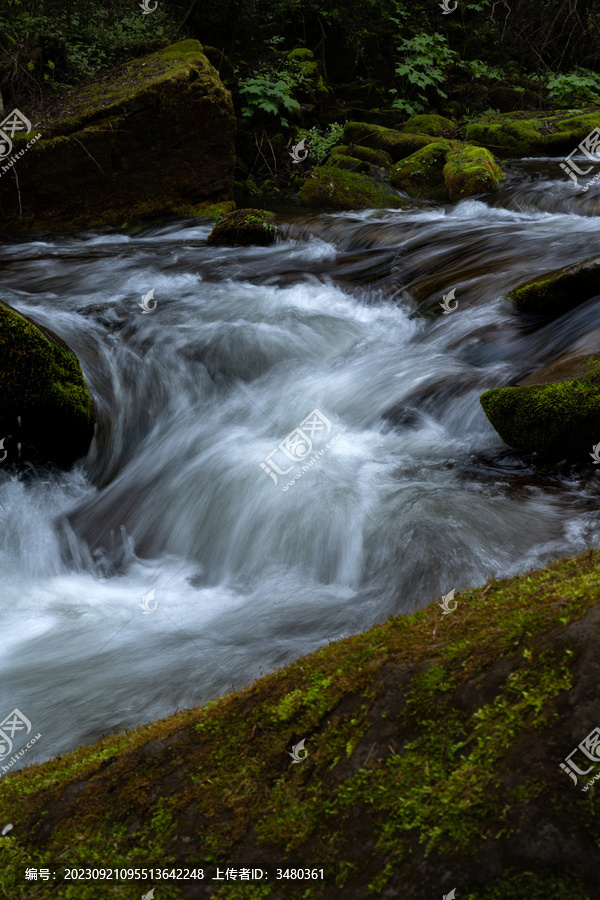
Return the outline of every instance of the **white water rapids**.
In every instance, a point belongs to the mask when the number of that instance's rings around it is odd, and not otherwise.
[[[0,474],[0,721],[17,707],[43,736],[18,764],[36,761],[248,684],[260,675],[341,636],[440,599],[441,594],[481,584],[490,576],[506,576],[600,543],[597,509],[598,479],[593,466],[545,468],[504,446],[482,413],[478,397],[488,387],[510,383],[549,362],[598,329],[599,297],[552,323],[523,323],[503,298],[506,291],[535,274],[600,253],[600,185],[579,198],[553,161],[514,164],[510,181],[497,197],[440,208],[340,214],[289,214],[288,238],[269,248],[210,248],[204,243],[210,227],[190,222],[168,223],[136,234],[92,233],[46,237],[0,243],[1,298],[61,335],[78,355],[98,412],[98,432],[88,456],[69,473]],[[286,492],[280,489],[302,464],[274,483],[260,464],[316,409],[332,424],[327,438],[315,433],[313,454],[341,435]],[[439,302],[455,287],[457,311],[442,316]],[[137,303],[152,288],[157,310],[144,316]],[[145,614],[141,598],[154,589],[155,611]]]

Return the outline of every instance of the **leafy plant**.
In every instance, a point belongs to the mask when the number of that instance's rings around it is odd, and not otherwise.
[[[264,69],[241,82],[240,93],[245,104],[242,108],[242,115],[247,118],[252,117],[258,112],[263,112],[278,117],[282,125],[288,127],[288,122],[283,113],[288,112],[298,112],[302,108],[292,95],[294,90],[300,83],[301,77],[290,69],[277,72],[272,69]]]
[[[550,98],[560,101],[566,101],[571,97],[580,97],[588,99],[598,99],[600,95],[600,75],[586,69],[578,69],[573,72],[562,74],[553,74],[546,86]]]
[[[410,115],[425,111],[429,103],[427,94],[428,90],[436,96],[446,98],[447,94],[443,91],[441,86],[445,80],[445,69],[456,60],[457,54],[449,48],[445,37],[437,32],[432,35],[422,32],[412,38],[403,40],[399,46],[398,51],[403,61],[396,66],[395,73],[400,82],[402,96],[396,96],[392,105]],[[397,95],[401,93],[396,89],[392,89],[392,93]]]
[[[334,146],[339,145],[343,131],[343,126],[333,122],[326,130],[315,126],[308,130],[299,129],[298,137],[306,139],[309,143],[312,157],[311,162],[313,165],[317,165],[324,160]]]

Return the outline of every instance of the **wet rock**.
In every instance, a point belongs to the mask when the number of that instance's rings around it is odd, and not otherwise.
[[[390,176],[393,185],[406,191],[410,196],[428,199],[457,201],[475,195],[496,190],[500,180],[504,177],[502,171],[495,161],[491,153],[485,149],[454,141],[437,141],[428,145],[395,165]]]
[[[573,360],[572,364],[561,369],[562,380],[548,383],[535,383],[530,375],[528,383],[516,386],[491,389],[482,394],[480,401],[486,416],[502,439],[516,449],[536,452],[558,458],[587,460],[592,447],[600,441],[600,358],[589,358],[583,367],[580,360]],[[548,377],[550,373],[546,371],[542,377]]]
[[[208,244],[229,246],[244,245],[256,245],[265,246],[275,242],[277,230],[274,213],[259,209],[243,209],[233,211],[227,215],[215,225],[207,240]]]
[[[507,296],[519,311],[552,317],[560,315],[584,302],[595,295],[600,295],[600,254],[577,263],[545,273],[509,291]]]
[[[94,414],[92,404],[79,363],[75,355],[61,338],[5,304],[0,302],[0,438],[7,437],[5,449],[9,451],[8,463],[19,458],[17,444],[21,444],[20,460],[41,463],[52,462],[65,468],[87,452],[94,432]]]
[[[327,207],[343,210],[373,208],[404,208],[409,205],[386,183],[378,182],[366,176],[332,167],[317,167],[308,176],[299,194],[299,203],[304,206]]]
[[[362,146],[384,151],[389,154],[394,162],[405,158],[428,144],[433,143],[436,139],[427,135],[407,134],[381,126],[358,122],[351,122],[344,126],[343,137],[345,144],[353,144],[357,143]]]
[[[15,230],[34,228],[75,228],[106,225],[117,226],[144,218],[173,214],[184,216],[199,215],[206,206],[233,200],[234,144],[236,123],[231,96],[196,40],[185,40],[114,69],[61,99],[63,114],[15,164],[19,179],[6,175],[0,178],[0,202],[3,228]],[[31,139],[31,134],[15,138],[15,153]]]

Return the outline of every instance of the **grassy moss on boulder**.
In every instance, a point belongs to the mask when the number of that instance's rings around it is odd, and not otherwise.
[[[43,137],[18,160],[18,186],[14,176],[0,178],[0,202],[3,212],[1,228],[15,230],[38,228],[61,229],[114,225],[167,214],[190,215],[202,205],[233,200],[234,142],[236,123],[231,97],[196,40],[185,40],[99,75],[94,82],[60,98],[58,118],[50,128],[43,128]]]
[[[574,308],[594,296],[600,294],[600,255],[596,255],[580,262],[548,272],[520,285],[508,292],[507,296],[519,311],[548,316],[557,316]]]
[[[42,328],[4,303],[0,303],[0,433],[6,440],[4,449],[9,453],[8,461],[31,461],[35,463],[53,462],[66,468],[87,452],[93,435],[95,421],[92,404],[78,360],[64,341],[47,329]],[[18,458],[17,443],[21,443],[21,454]]]
[[[434,200],[448,200],[449,195],[444,178],[444,168],[448,152],[451,146],[448,141],[439,141],[430,144],[401,161],[395,164],[390,173],[390,180],[393,186],[407,192],[410,197]]]
[[[208,244],[229,246],[244,245],[258,245],[265,246],[274,242],[277,234],[277,227],[274,214],[265,210],[248,208],[233,211],[217,222],[207,239]]]
[[[408,206],[388,184],[375,181],[369,177],[337,168],[324,166],[315,168],[307,177],[299,195],[299,203],[304,206],[327,207],[343,210],[371,208],[396,208]]]
[[[124,733],[110,735],[46,763],[7,773],[0,780],[0,820],[14,827],[0,842],[0,895],[28,900],[58,896],[97,900],[99,883],[81,878],[74,889],[61,882],[65,867],[205,867],[209,878],[229,866],[324,868],[325,879],[267,881],[258,886],[208,882],[211,897],[263,897],[275,900],[356,900],[395,895],[400,884],[404,900],[429,900],[452,890],[472,900],[597,900],[599,784],[585,791],[587,777],[574,784],[559,766],[598,724],[597,632],[600,615],[600,551],[589,550],[579,557],[552,563],[544,569],[457,594],[458,608],[451,616],[442,616],[437,601],[412,615],[394,617],[364,633],[332,643],[226,697]],[[101,897],[138,900],[153,882],[103,882]],[[162,887],[172,897],[200,897],[199,886],[173,881]],[[58,875],[48,882],[24,882],[24,867],[47,867]],[[288,753],[303,738],[308,757],[294,765]]]
[[[492,192],[498,189],[500,180],[504,178],[503,172],[491,153],[483,148],[464,145],[457,147],[453,147],[448,151],[443,172],[444,180],[450,201],[456,201],[485,192]]]
[[[490,389],[481,395],[480,402],[488,419],[502,439],[512,447],[558,458],[587,460],[592,447],[600,441],[600,359],[590,358],[585,371],[579,378],[542,384],[531,384]]]
[[[567,153],[575,149],[581,140],[600,125],[600,114],[597,109],[589,112],[579,110],[539,112],[523,111],[511,112],[485,118],[466,126],[465,139],[493,150],[496,154],[509,157]]]
[[[434,114],[420,114],[410,117],[401,129],[404,133],[423,134],[433,136],[438,136],[447,134],[451,132],[455,129],[455,123],[451,120],[445,117]]]
[[[389,154],[394,162],[403,159],[437,139],[425,135],[407,134],[380,126],[357,122],[351,122],[344,126],[343,137],[345,144],[353,144],[357,143],[361,146],[383,151]]]
[[[331,153],[324,165],[326,167],[331,167],[343,169],[360,173],[369,173],[372,167],[369,163],[356,157],[338,153]]]

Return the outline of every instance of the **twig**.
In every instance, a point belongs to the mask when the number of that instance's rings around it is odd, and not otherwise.
[[[73,138],[85,151],[95,163],[98,167],[101,173],[101,174],[105,175],[100,165],[84,146],[77,138]]]

